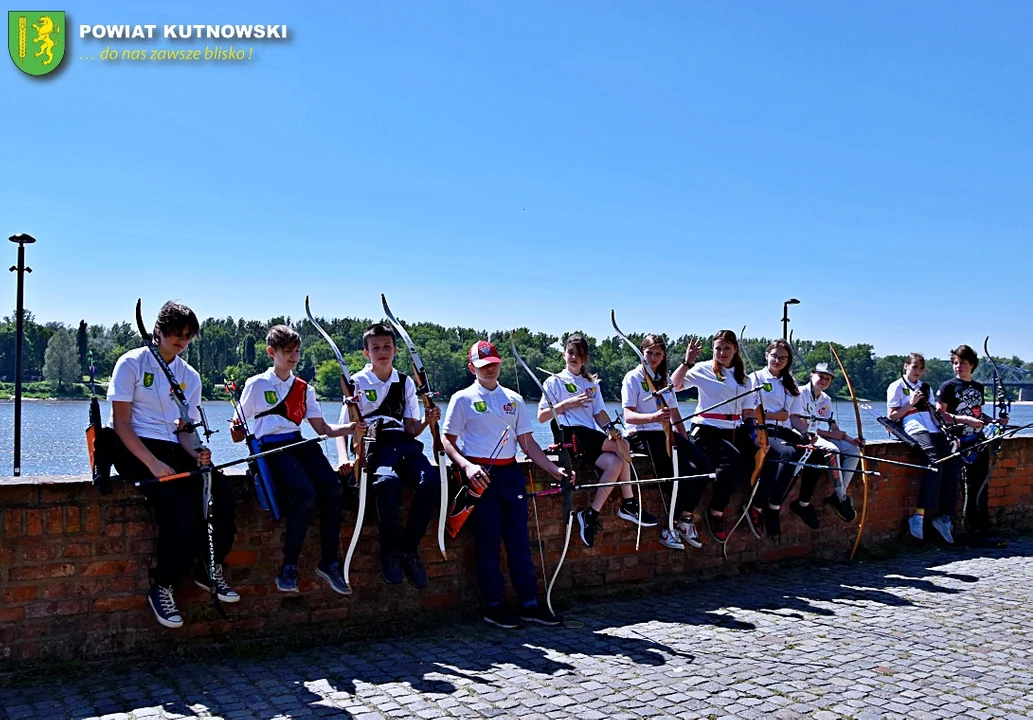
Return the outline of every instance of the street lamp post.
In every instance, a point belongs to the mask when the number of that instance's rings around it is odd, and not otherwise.
[[[14,433],[13,474],[16,478],[21,475],[20,458],[21,403],[22,395],[22,365],[24,329],[23,286],[24,273],[31,272],[31,268],[25,266],[24,257],[24,245],[35,243],[36,239],[28,234],[18,234],[10,237],[10,241],[18,244],[17,265],[10,267],[11,272],[17,271],[16,310],[15,406],[14,413]]]
[[[783,303],[783,316],[782,320],[783,328],[783,339],[788,339],[788,326],[789,322],[788,311],[788,306],[801,303],[798,299],[792,298]]]

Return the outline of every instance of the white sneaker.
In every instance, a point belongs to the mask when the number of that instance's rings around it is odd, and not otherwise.
[[[701,548],[702,544],[693,521],[690,517],[686,517],[679,520],[676,524],[675,529],[682,540],[693,548]]]
[[[917,540],[923,540],[924,530],[923,532],[924,516],[916,514],[910,517],[908,522],[910,534]]]
[[[940,533],[946,543],[953,544],[954,542],[952,534],[951,521],[950,517],[946,515],[941,515],[933,520],[932,523],[933,527]]]
[[[685,548],[682,542],[677,536],[673,536],[670,532],[670,530],[665,528],[662,533],[659,539],[660,544],[668,548],[678,550],[684,550]]]

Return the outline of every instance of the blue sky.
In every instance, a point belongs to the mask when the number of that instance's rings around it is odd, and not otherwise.
[[[189,303],[201,317],[302,315],[305,294],[322,315],[379,316],[381,291],[401,318],[492,329],[516,326],[608,334],[611,306],[626,331],[705,332],[746,324],[750,336],[779,334],[782,300],[801,298],[791,317],[798,337],[872,343],[879,354],[919,351],[942,358],[960,341],[979,347],[988,333],[995,353],[1033,358],[1033,321],[1030,316],[1033,138],[1032,6],[1026,3],[853,3],[539,2],[345,3],[315,10],[275,2],[182,3],[154,9],[119,1],[65,5],[73,35],[62,72],[46,81],[23,76],[8,59],[0,71],[4,172],[0,174],[0,231],[34,234],[25,304],[42,320],[101,323],[130,320],[138,295],[153,309],[171,296]],[[290,40],[233,43],[255,51],[250,62],[173,63],[85,60],[105,49],[228,46],[227,41],[79,41],[79,23],[286,23]],[[0,283],[2,314],[14,306],[14,273]]]

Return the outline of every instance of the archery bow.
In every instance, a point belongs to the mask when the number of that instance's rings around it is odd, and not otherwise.
[[[617,334],[633,351],[639,359],[645,380],[651,394],[661,408],[670,408],[663,396],[663,392],[670,388],[673,393],[673,387],[668,377],[665,384],[661,385],[665,380],[659,376],[650,365],[639,347],[624,334],[617,325],[615,317],[615,310],[611,308],[611,323],[614,330]],[[673,436],[673,429],[670,421],[663,421],[662,425],[666,438],[667,450],[672,460],[672,474],[674,478],[679,477],[679,455],[676,443]],[[672,491],[671,502],[668,513],[668,531],[671,538],[677,538],[678,534],[675,528],[675,517],[677,499],[679,488],[679,481],[675,479],[672,482]]]
[[[564,447],[562,428],[560,430],[559,465],[569,473],[561,481],[563,504],[563,511],[565,519],[564,545],[556,568],[546,590],[546,603],[550,613],[554,613],[551,603],[551,594],[568,550],[571,533],[573,513],[573,478],[569,475],[572,471],[569,455]],[[531,369],[524,361],[517,350],[515,342],[515,332],[511,332],[511,350],[514,357],[517,362],[533,380],[539,388],[557,423],[560,428],[559,421],[560,415],[556,410],[543,385]]]
[[[199,454],[205,447],[198,428],[203,428],[206,440],[215,432],[210,429],[203,409],[198,404],[197,409],[201,422],[196,424],[192,418],[186,397],[180,384],[155,344],[153,333],[148,331],[143,321],[142,312],[142,300],[138,298],[136,306],[136,317],[137,327],[145,345],[152,355],[168,381],[172,397],[178,409],[181,424],[176,433],[189,433],[191,449]],[[202,494],[202,516],[206,527],[208,551],[206,569],[210,585],[209,589],[213,606],[222,617],[227,617],[219,598],[215,574],[214,528],[212,518],[213,497],[211,472],[212,468],[210,463],[200,468],[203,479]]]
[[[850,394],[854,409],[858,435],[859,447],[864,448],[863,428],[858,400],[850,378],[842,361],[834,347],[830,344],[830,351],[837,362],[843,374],[844,380]],[[868,474],[867,461],[863,454],[860,460],[862,474],[863,496],[862,507],[857,534],[849,558],[853,559],[860,542],[865,522],[868,497]]]
[[[368,431],[355,450],[354,470],[356,474],[358,484],[359,502],[355,527],[346,554],[342,573],[346,585],[350,586],[349,579],[350,566],[363,524],[366,504],[368,471],[365,461],[367,447],[373,440]],[[351,423],[362,423],[362,418],[358,406],[354,399],[355,386],[341,352],[334,340],[315,319],[310,309],[308,295],[305,301],[306,315],[317,331],[328,343],[338,362],[341,371],[340,384],[343,394],[342,401],[347,410]],[[338,437],[339,454],[347,461],[349,454],[347,437]]]
[[[436,420],[430,424],[434,452],[439,473],[440,494],[439,501],[439,520],[437,534],[438,545],[443,559],[447,559],[444,538],[447,520],[449,483],[448,482],[448,462],[440,436],[439,426]],[[435,407],[426,371],[413,341],[405,329],[390,310],[385,295],[381,294],[383,308],[388,319],[402,339],[411,357],[417,387],[416,391],[421,396],[426,412]]]
[[[757,442],[757,451],[753,458],[753,471],[750,475],[750,496],[743,508],[742,514],[725,536],[725,540],[721,545],[721,557],[728,558],[728,541],[732,539],[732,535],[746,517],[761,485],[757,480],[763,467],[772,443],[768,442],[767,419],[764,412],[764,392],[757,393],[757,407],[753,409],[757,414],[754,430]],[[744,324],[739,334],[739,340],[742,353],[750,367],[750,375],[754,381],[758,380],[749,351],[746,347],[746,327]],[[764,385],[757,386],[763,389]]]

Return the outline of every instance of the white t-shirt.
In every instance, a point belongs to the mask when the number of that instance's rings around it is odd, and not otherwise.
[[[179,438],[175,433],[180,415],[179,407],[171,392],[171,387],[165,374],[148,348],[140,347],[124,354],[116,362],[108,388],[107,399],[112,402],[131,402],[130,425],[138,437],[177,442]],[[197,409],[201,401],[201,382],[199,374],[178,355],[169,366],[185,395],[190,418],[196,423],[201,420]]]
[[[646,381],[644,367],[640,364],[625,375],[622,384],[622,407],[631,409],[642,414],[651,414],[663,408],[659,398],[653,396]],[[662,424],[657,422],[642,424],[628,424],[627,433],[629,435],[637,431],[663,430]],[[678,409],[677,398],[672,388],[668,387],[660,394],[669,408]]]
[[[941,432],[928,411],[924,410],[909,414],[902,419],[904,429],[908,434],[912,434],[923,431],[931,433]],[[903,378],[899,378],[887,388],[887,407],[889,411],[898,408],[902,408],[910,405],[911,391],[905,383]],[[921,380],[915,388],[921,388]]]
[[[368,363],[363,369],[353,375],[352,379],[359,397],[358,407],[367,424],[378,418],[383,421],[382,429],[399,428],[404,430],[404,424],[398,422],[396,418],[385,415],[378,415],[374,412],[382,404],[391,385],[399,381],[399,373],[393,368],[388,380],[382,381],[373,373],[372,364]],[[422,416],[414,382],[411,377],[406,376],[404,398],[403,418],[421,420]],[[347,407],[342,404],[339,422],[343,424],[349,422]]]
[[[803,403],[800,395],[794,396],[786,390],[781,379],[774,375],[765,367],[749,375],[750,388],[763,387],[760,393],[751,395],[744,399],[744,408],[755,409],[762,402],[765,413],[772,413],[787,410],[791,416],[803,414]],[[777,422],[768,420],[768,424],[792,428],[791,423],[789,419]]]
[[[597,430],[595,415],[606,410],[601,391],[597,382],[572,373],[565,367],[561,372],[546,379],[543,384],[548,397],[554,406],[569,398],[585,392],[592,400],[591,406],[573,408],[561,413],[557,421],[560,426],[581,426]],[[539,411],[549,409],[544,395],[538,406]]]
[[[815,416],[824,419],[831,419],[833,415],[833,402],[829,395],[823,391],[820,393],[818,398],[814,398],[812,383],[808,383],[801,387],[802,414],[806,415]],[[823,430],[829,430],[829,423],[818,423],[816,429]],[[808,426],[814,424],[813,420],[807,419]]]
[[[447,408],[442,426],[442,433],[459,437],[463,454],[468,457],[489,458],[495,453],[502,434],[508,427],[509,431],[505,444],[498,450],[497,458],[503,460],[514,458],[518,447],[517,436],[532,432],[524,401],[519,394],[500,385],[490,392],[476,380],[472,385],[453,395]]]
[[[712,361],[704,361],[696,364],[687,371],[680,386],[676,385],[676,390],[683,390],[690,387],[696,387],[699,392],[699,409],[706,408],[728,400],[746,391],[749,385],[749,380],[742,386],[735,381],[734,368],[723,369],[723,378],[718,378],[714,372]],[[731,419],[707,418],[698,416],[691,420],[692,424],[700,424],[725,429],[733,429],[739,424],[739,420]],[[712,414],[733,415],[740,415],[744,398],[737,401],[727,402],[713,410]]]
[[[254,436],[260,439],[267,436],[300,431],[300,426],[280,415],[274,414],[256,418],[256,414],[273,408],[285,398],[296,379],[292,372],[287,380],[281,380],[271,368],[265,372],[248,379],[241,394],[240,403],[235,414],[248,420],[248,427]],[[304,419],[322,418],[323,414],[312,385],[308,384],[306,391],[306,411]]]

